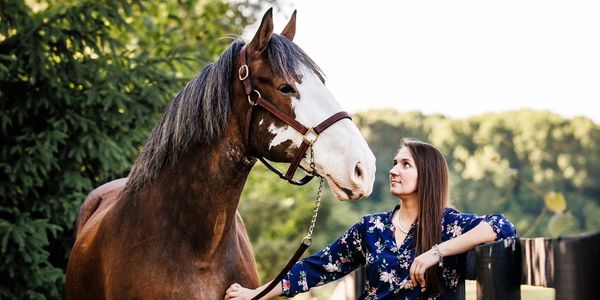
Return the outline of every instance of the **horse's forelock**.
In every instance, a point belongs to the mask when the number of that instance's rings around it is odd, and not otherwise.
[[[294,43],[285,37],[277,34],[273,34],[267,50],[269,62],[273,70],[276,75],[291,78],[299,73],[300,66],[304,66],[316,74],[321,77],[323,73],[319,66],[299,47]]]

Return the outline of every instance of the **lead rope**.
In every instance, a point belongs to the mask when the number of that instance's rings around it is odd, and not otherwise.
[[[319,175],[320,181],[318,191],[315,200],[314,208],[312,217],[310,225],[308,231],[307,235],[303,238],[301,243],[299,247],[294,254],[290,259],[286,265],[269,285],[263,290],[259,294],[252,298],[252,300],[258,300],[264,296],[273,289],[276,285],[280,283],[282,279],[299,259],[306,249],[311,246],[312,242],[312,236],[316,222],[321,200],[324,182],[324,178]],[[311,160],[310,164],[311,170],[311,174],[317,176],[315,169],[314,154],[312,145],[310,146]]]

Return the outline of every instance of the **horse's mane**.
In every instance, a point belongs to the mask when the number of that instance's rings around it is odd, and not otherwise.
[[[124,193],[129,194],[137,191],[154,179],[165,166],[173,165],[190,146],[200,144],[209,145],[221,137],[227,126],[231,111],[231,105],[233,96],[232,79],[234,62],[238,58],[238,54],[244,43],[237,39],[223,52],[214,64],[210,64],[184,87],[168,106],[160,121],[152,131],[132,169]],[[281,76],[289,77],[298,73],[300,66],[304,66],[321,76],[322,72],[315,62],[296,45],[283,36],[273,34],[267,48],[269,62],[275,74]]]

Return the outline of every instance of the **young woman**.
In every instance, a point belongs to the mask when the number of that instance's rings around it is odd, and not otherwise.
[[[297,263],[284,278],[264,299],[282,295],[289,297],[342,277],[360,266],[366,266],[365,289],[359,299],[454,299],[456,288],[461,280],[457,271],[458,255],[466,252],[483,243],[516,236],[516,228],[503,216],[498,214],[481,216],[463,213],[448,207],[448,168],[444,157],[438,149],[431,145],[414,139],[404,139],[401,147],[394,159],[392,168],[389,172],[390,192],[399,199],[399,203],[392,211],[365,216],[338,239],[321,251]],[[264,289],[265,285],[254,290],[245,288],[237,284],[231,284],[224,299],[250,299]]]

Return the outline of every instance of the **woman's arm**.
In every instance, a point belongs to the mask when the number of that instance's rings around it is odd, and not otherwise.
[[[464,253],[483,243],[495,241],[497,234],[489,223],[485,222],[481,222],[470,230],[454,238],[441,243],[438,245],[438,249],[442,256],[450,256]],[[424,275],[426,270],[439,262],[440,256],[437,254],[435,249],[431,249],[416,257],[410,269],[410,277],[414,284],[419,283],[424,291],[426,284]]]
[[[443,256],[450,256],[464,253],[473,249],[477,246],[484,243],[495,241],[497,234],[489,223],[485,222],[481,222],[471,230],[455,238],[446,241],[439,244],[438,247]],[[433,253],[432,249],[427,252]]]
[[[262,299],[268,299],[272,297],[282,295],[290,297],[302,292],[306,292],[312,287],[324,284],[340,278],[349,273],[364,263],[364,256],[362,250],[363,231],[364,219],[353,226],[345,233],[324,249],[296,263],[276,287],[266,296]],[[244,288],[234,283],[227,291],[225,299],[250,299],[264,289],[266,285],[254,290]]]

